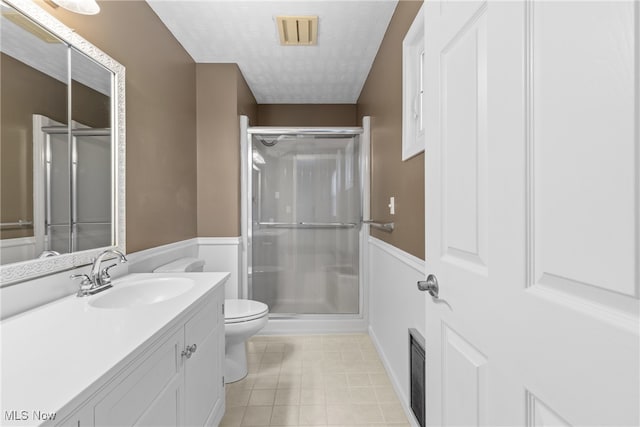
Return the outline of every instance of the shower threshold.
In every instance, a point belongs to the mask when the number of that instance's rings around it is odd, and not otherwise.
[[[295,302],[276,302],[278,303],[269,304],[270,318],[289,318],[294,317],[298,318],[302,316],[327,316],[346,315],[351,316],[358,315],[358,313],[348,313],[342,312],[329,304],[321,302],[309,302],[305,303]]]

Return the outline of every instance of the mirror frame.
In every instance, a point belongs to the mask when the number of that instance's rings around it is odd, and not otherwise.
[[[125,67],[119,63],[51,15],[31,0],[2,0],[9,5],[56,36],[66,44],[89,57],[112,72],[111,99],[112,134],[112,170],[113,176],[112,187],[116,194],[112,195],[113,199],[112,212],[115,244],[111,246],[82,251],[39,259],[24,261],[0,266],[0,287],[83,266],[92,263],[92,259],[107,248],[114,248],[126,253],[125,182],[125,156],[126,152],[125,137]]]

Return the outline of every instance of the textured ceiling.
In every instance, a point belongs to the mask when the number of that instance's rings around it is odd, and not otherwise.
[[[396,0],[306,0],[284,1],[266,0],[254,1],[232,0],[146,0],[154,11],[197,63],[237,63],[259,104],[306,103],[356,103],[396,6]],[[317,46],[280,46],[274,18],[279,15],[319,15]]]
[[[61,41],[48,43],[22,27],[2,16],[0,20],[0,51],[29,66],[61,82],[67,84],[69,76],[68,63],[68,47]],[[111,77],[108,71],[85,55],[74,50],[71,59],[72,68],[71,77],[75,80],[109,97],[111,93]],[[0,8],[4,11],[9,10],[9,6],[3,4]]]

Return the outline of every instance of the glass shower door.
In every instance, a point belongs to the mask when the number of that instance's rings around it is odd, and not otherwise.
[[[70,139],[66,126],[56,125],[41,128],[45,137],[45,161],[44,186],[45,210],[44,249],[64,253],[110,246],[113,241],[112,213],[113,209],[112,196],[111,138],[109,129],[84,127],[74,129]]]
[[[73,137],[75,158],[74,163],[74,211],[72,217],[74,229],[73,238],[73,250],[77,251],[110,246],[113,240],[112,223],[112,209],[111,184],[112,180],[111,159],[111,135],[102,130],[84,129],[84,135],[78,131],[78,135]]]
[[[272,314],[355,314],[359,312],[359,238],[361,215],[360,156],[358,136],[253,135],[251,184],[252,260],[250,280],[251,298],[267,303]]]

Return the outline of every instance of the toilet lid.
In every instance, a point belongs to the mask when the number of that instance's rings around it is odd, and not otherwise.
[[[225,302],[225,323],[234,323],[247,321],[262,317],[263,316],[268,313],[268,306],[261,302],[252,300],[240,299],[227,299]]]

